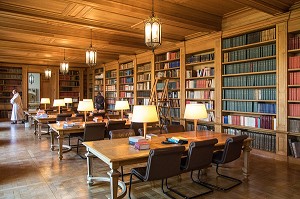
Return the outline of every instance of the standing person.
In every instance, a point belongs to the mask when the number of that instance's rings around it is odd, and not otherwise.
[[[95,108],[99,111],[100,110],[104,110],[104,104],[105,100],[101,93],[102,92],[98,92],[98,93],[95,100]]]
[[[17,92],[15,88],[12,92],[13,94],[12,100],[11,98],[10,102],[12,105],[11,124],[16,124],[18,120],[22,120],[22,122],[24,122],[23,109],[22,101],[21,97],[18,92]]]

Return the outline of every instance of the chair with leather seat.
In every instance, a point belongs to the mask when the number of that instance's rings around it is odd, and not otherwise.
[[[180,164],[182,155],[185,150],[185,146],[174,146],[170,147],[153,149],[150,150],[147,165],[146,167],[139,167],[131,169],[131,172],[129,186],[129,198],[131,198],[130,192],[131,194],[132,178],[133,176],[137,177],[140,180],[146,182],[144,181],[162,180],[161,188],[162,188],[163,193],[169,196],[170,196],[164,189],[163,187],[164,179],[172,177],[180,174],[181,173],[180,168]]]
[[[83,122],[83,121],[82,117],[67,117],[66,120],[68,122]],[[71,142],[71,138],[75,138],[74,137],[76,138],[83,135],[83,133],[71,133],[73,134],[69,134],[68,138],[69,144],[69,146],[71,146]],[[72,145],[72,146],[76,146],[74,145]]]
[[[138,129],[143,128],[143,123],[131,122],[130,129],[133,129],[135,133],[136,136],[140,135],[139,131],[138,130]]]
[[[242,149],[244,140],[249,136],[246,135],[239,135],[241,136],[230,137],[232,138],[227,138],[224,149],[223,150],[219,150],[214,152],[213,155],[212,163],[216,163],[216,174],[217,172],[218,176],[229,180],[235,182],[236,183],[228,187],[221,187],[219,186],[206,183],[206,185],[208,185],[215,189],[219,190],[226,191],[242,183],[242,181],[238,179],[228,176],[219,173],[219,165],[221,164],[225,164],[233,161],[239,158],[241,154]]]
[[[109,114],[108,116],[107,114],[107,117],[109,120],[114,119],[120,119],[120,115]]]
[[[163,131],[160,127],[147,127],[147,134],[155,134],[157,135],[166,133],[164,129]],[[143,136],[144,134],[144,129],[142,128],[140,128],[138,129],[139,135]]]
[[[126,121],[124,120],[119,120],[115,121],[113,120],[109,120],[107,124],[107,130],[105,134],[105,138],[109,138],[109,132],[112,130],[125,129],[125,125]]]
[[[167,133],[171,133],[184,132],[185,130],[184,126],[182,125],[166,125],[165,124],[164,129],[166,132]]]
[[[56,121],[49,121],[48,124],[55,123],[58,121],[66,121],[67,116],[68,117],[71,117],[73,115],[71,114],[57,114],[56,119]],[[48,127],[48,134],[50,130],[49,127],[48,125]]]
[[[86,158],[79,154],[79,146],[80,142],[93,141],[100,140],[104,140],[104,138],[106,127],[106,123],[102,122],[104,123],[86,123],[85,125],[84,132],[82,137],[78,137],[77,146],[77,154],[82,158]]]
[[[111,139],[117,139],[124,138],[128,138],[132,136],[135,136],[135,133],[133,129],[120,129],[116,130],[113,130],[109,131],[110,140]],[[129,173],[124,174],[123,170],[123,166],[121,166],[121,178],[123,182],[124,180],[124,175],[126,175],[131,174]]]
[[[200,181],[194,179],[193,176],[193,171],[197,171],[198,169],[198,178],[199,180],[200,170],[204,169],[210,166],[212,162],[214,148],[216,143],[219,141],[216,138],[208,140],[191,142],[189,146],[188,152],[187,156],[182,158],[181,163],[181,171],[182,173],[191,172],[190,176],[193,182],[197,183],[207,188],[209,190],[193,196],[187,196],[180,192],[175,189],[169,187],[166,179],[166,187],[171,191],[185,198],[195,198],[212,192],[214,190]]]

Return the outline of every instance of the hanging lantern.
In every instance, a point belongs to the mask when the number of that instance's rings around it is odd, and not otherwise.
[[[152,51],[154,51],[154,49],[161,45],[162,41],[161,36],[161,23],[159,18],[154,16],[154,0],[152,0],[152,14],[150,18],[145,21],[145,43],[148,47],[152,48]]]
[[[51,77],[51,69],[47,68],[46,70],[45,68],[45,77],[46,79],[50,79]]]
[[[86,51],[86,64],[90,66],[91,67],[96,66],[97,62],[97,51],[96,49],[92,47],[92,29],[91,32],[91,42],[90,46]]]
[[[29,83],[32,84],[34,83],[34,77],[32,73],[29,75]]]
[[[65,59],[65,48],[64,50],[64,61],[60,63],[60,72],[63,74],[67,74],[69,70],[69,64]]]

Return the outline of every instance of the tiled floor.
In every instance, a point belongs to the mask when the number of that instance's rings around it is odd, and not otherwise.
[[[33,199],[62,198],[66,199],[81,198],[109,198],[109,183],[98,183],[90,187],[86,183],[86,174],[87,170],[86,161],[76,155],[75,150],[64,154],[64,160],[58,161],[57,151],[50,151],[50,138],[45,134],[40,141],[33,133],[33,129],[25,128],[23,124],[11,125],[7,122],[0,122],[0,198],[29,198]],[[243,184],[227,192],[214,191],[213,193],[202,197],[207,199],[218,198],[247,198],[258,199],[262,198],[279,199],[285,198],[292,199],[300,198],[300,166],[251,155],[250,161],[250,169],[251,175],[248,182],[243,182]],[[160,188],[160,181],[149,183],[138,183],[133,185],[132,198],[167,198],[162,192]],[[191,182],[189,178],[189,174],[184,174],[179,177],[170,178],[170,184],[185,193],[190,194],[204,190],[199,186]],[[242,179],[242,174],[241,169],[242,163],[241,159],[232,164],[227,165],[221,171],[235,177]],[[94,162],[94,171],[95,175],[107,176],[108,166],[95,157]],[[214,184],[216,181],[214,167],[208,169],[208,180]],[[218,183],[227,183],[219,180]],[[84,153],[84,147],[81,152]]]

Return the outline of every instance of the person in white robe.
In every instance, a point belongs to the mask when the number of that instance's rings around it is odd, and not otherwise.
[[[12,111],[11,118],[12,124],[14,124],[18,123],[16,122],[22,120],[20,121],[24,122],[23,108],[22,101],[21,97],[18,92],[15,89],[12,91],[13,95],[12,100],[11,98],[10,102],[12,105]]]

